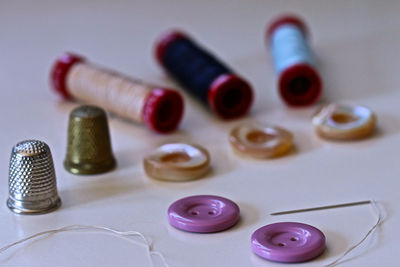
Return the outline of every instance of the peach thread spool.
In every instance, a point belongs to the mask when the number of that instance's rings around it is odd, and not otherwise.
[[[57,60],[53,66],[50,77],[52,88],[66,99],[75,99],[85,103],[100,106],[106,110],[133,121],[146,124],[147,126],[157,132],[162,133],[173,131],[181,121],[183,113],[183,99],[180,93],[173,90],[163,88],[146,84],[140,81],[100,67],[95,66],[87,62],[83,57],[70,53],[63,53]]]

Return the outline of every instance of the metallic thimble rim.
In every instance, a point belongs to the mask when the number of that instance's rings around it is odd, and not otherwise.
[[[114,157],[112,159],[107,162],[101,162],[97,164],[93,163],[81,163],[75,164],[70,161],[66,160],[64,162],[64,168],[69,172],[73,174],[86,175],[93,175],[102,174],[110,171],[116,168],[116,161]]]
[[[35,215],[48,213],[58,209],[61,206],[62,202],[59,196],[57,199],[47,207],[40,209],[28,209],[20,208],[17,206],[13,204],[17,202],[10,197],[7,200],[7,207],[13,212],[17,214],[26,215]]]

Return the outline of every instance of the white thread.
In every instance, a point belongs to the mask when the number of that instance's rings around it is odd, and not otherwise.
[[[383,221],[383,215],[381,210],[377,204],[374,200],[371,200],[371,204],[373,207],[378,217],[377,221],[370,229],[360,241],[345,251],[342,255],[332,262],[326,265],[323,266],[325,267],[329,267],[336,266],[342,263],[341,260],[352,251],[363,243],[372,232],[377,229],[377,228]]]
[[[82,230],[99,230],[111,233],[121,237],[128,236],[137,236],[141,237],[147,250],[151,264],[154,266],[152,260],[151,255],[157,255],[162,261],[165,267],[169,267],[168,263],[167,263],[163,254],[157,251],[152,249],[152,243],[147,240],[145,236],[141,233],[136,231],[119,231],[109,228],[100,226],[80,225],[71,225],[56,229],[40,232],[0,248],[0,253],[2,253],[10,248],[34,238],[45,235],[58,233],[62,232]],[[345,251],[342,255],[332,262],[323,267],[329,267],[336,266],[344,262],[340,261],[345,258],[348,254],[361,245],[377,228],[383,221],[383,216],[382,211],[377,204],[375,200],[371,200],[371,204],[373,207],[378,217],[377,221],[364,236],[360,241]]]
[[[0,254],[7,250],[17,245],[40,236],[54,234],[62,232],[72,231],[87,230],[98,230],[114,234],[120,237],[139,236],[144,242],[145,247],[146,245],[148,256],[152,266],[154,266],[152,258],[152,255],[155,255],[159,257],[165,267],[169,267],[164,256],[161,252],[154,250],[152,246],[152,242],[147,240],[147,239],[142,233],[135,231],[120,231],[112,229],[107,227],[86,225],[71,225],[63,227],[57,229],[49,230],[37,233],[22,239],[13,243],[0,248]]]
[[[279,27],[275,30],[271,37],[271,50],[274,61],[275,69],[278,75],[284,70],[290,66],[301,63],[310,65],[314,67],[314,60],[306,39],[301,29],[291,24],[287,24]]]
[[[149,93],[155,88],[144,84],[141,81],[132,79],[110,71],[85,63],[75,63],[69,71],[67,76],[66,83],[69,94],[76,99],[91,104],[99,106],[118,115],[138,122],[142,122],[142,110]]]

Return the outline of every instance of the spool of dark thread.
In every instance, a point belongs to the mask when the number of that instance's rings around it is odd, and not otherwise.
[[[172,31],[163,35],[156,43],[155,56],[162,67],[185,89],[202,102],[208,106],[219,116],[224,119],[233,119],[245,115],[250,108],[252,102],[253,96],[252,88],[247,81],[237,75],[210,53],[199,46],[183,33],[176,31]]]

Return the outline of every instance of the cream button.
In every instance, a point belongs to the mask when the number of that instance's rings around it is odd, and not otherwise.
[[[273,126],[266,126],[249,124],[246,124],[233,128],[230,134],[229,140],[235,151],[248,156],[256,158],[270,158],[282,156],[290,151],[293,145],[293,135],[288,131],[282,128]]]
[[[149,155],[143,159],[144,169],[148,176],[157,179],[171,181],[186,181],[199,178],[208,172],[210,163],[210,156],[208,152],[205,148],[196,145],[192,145],[181,143],[174,143],[172,144],[166,144],[161,146]]]
[[[313,117],[312,122],[317,133],[320,136],[327,139],[346,140],[350,140],[361,139],[370,136],[374,131],[376,123],[376,116],[371,110],[363,106],[350,106],[334,104],[331,104],[320,109]]]

